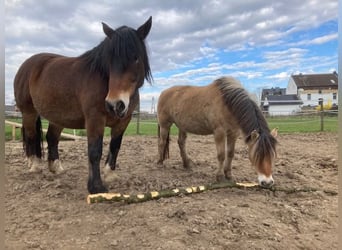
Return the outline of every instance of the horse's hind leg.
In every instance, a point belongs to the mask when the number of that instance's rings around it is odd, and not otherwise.
[[[36,112],[32,112],[28,113],[24,111],[22,115],[23,119],[23,126],[22,130],[23,136],[23,143],[28,162],[29,172],[40,172],[41,168],[40,163],[41,163],[42,151],[41,142],[42,144],[41,135],[41,123],[40,118]]]
[[[227,150],[226,159],[224,163],[224,172],[225,176],[227,179],[232,181],[233,180],[232,171],[232,161],[234,157],[236,138],[236,137],[232,136],[234,137],[229,138],[229,135],[227,138]]]
[[[180,151],[181,156],[183,163],[184,168],[189,169],[190,169],[195,165],[191,159],[187,156],[186,149],[186,140],[187,136],[186,132],[183,131],[179,129],[178,143]]]
[[[225,139],[226,137],[224,132],[219,130],[214,132],[214,136],[217,152],[217,156],[219,167],[216,176],[216,180],[220,182],[225,180],[224,167],[223,162],[224,164],[225,156]]]
[[[169,146],[169,133],[171,125],[172,124],[164,124],[158,126],[159,131],[158,132],[159,139],[158,146],[159,159],[157,163],[157,164],[162,166],[164,161],[168,156]]]
[[[63,128],[60,127],[53,124],[49,123],[48,132],[47,130],[46,138],[48,145],[48,165],[50,172],[55,173],[60,173],[64,171],[64,170],[59,159],[58,146],[60,135],[62,131]]]

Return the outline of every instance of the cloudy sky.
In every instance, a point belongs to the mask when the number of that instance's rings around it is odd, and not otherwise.
[[[51,52],[71,56],[77,56],[92,48],[104,39],[101,22],[105,22],[115,29],[123,24],[136,29],[152,15],[152,28],[147,40],[151,66],[154,81],[153,85],[145,84],[141,91],[142,109],[148,111],[152,109],[152,99],[156,102],[161,91],[173,85],[206,85],[222,75],[230,75],[238,78],[249,92],[258,93],[264,87],[286,87],[291,74],[306,73],[325,73],[337,71],[338,51],[337,30],[338,0],[289,0],[283,1],[245,0],[241,1],[229,0],[181,0],[175,1],[143,0],[43,0],[5,0],[5,70],[6,104],[14,103],[13,90],[13,80],[16,72],[23,61],[31,55],[42,52]]]

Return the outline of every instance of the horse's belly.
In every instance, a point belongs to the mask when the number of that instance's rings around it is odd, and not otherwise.
[[[64,128],[79,129],[84,129],[85,124],[83,116],[82,116],[78,114],[70,113],[66,110],[65,111],[49,109],[49,110],[40,109],[38,112],[40,116],[52,123],[59,126]]]
[[[208,135],[213,133],[213,131],[210,127],[203,123],[187,123],[175,122],[176,125],[179,129],[189,133],[200,135]]]

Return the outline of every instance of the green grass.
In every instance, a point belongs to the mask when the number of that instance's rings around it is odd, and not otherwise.
[[[320,132],[320,116],[291,116],[289,117],[271,117],[267,118],[267,120],[271,129],[277,127],[280,133],[287,133],[310,132]],[[139,135],[157,135],[157,124],[156,120],[141,120],[139,127]],[[329,132],[338,132],[338,120],[337,116],[325,116],[324,119],[324,131]],[[125,132],[125,135],[137,135],[137,122],[134,118],[128,126]],[[6,140],[12,140],[12,127],[6,124],[5,129],[5,136]],[[86,130],[76,130],[75,134],[80,136],[86,136]],[[174,124],[171,128],[171,135],[175,135],[179,132],[177,128]],[[20,129],[16,129],[16,138],[18,141],[21,137]],[[74,130],[72,129],[64,129],[63,132],[66,133],[74,134]],[[21,119],[19,118],[7,119],[15,122],[21,123]],[[47,120],[43,120],[42,123],[43,128],[47,128],[48,124]],[[110,136],[110,129],[106,127],[105,132],[105,136]]]
[[[268,124],[271,129],[277,127],[280,133],[291,133],[304,132],[302,133],[309,132],[321,132],[321,120],[319,116],[302,116],[298,117],[294,116],[295,117],[283,117],[267,118]],[[334,117],[324,117],[323,124],[323,131],[328,132],[338,132],[338,120],[337,116]]]

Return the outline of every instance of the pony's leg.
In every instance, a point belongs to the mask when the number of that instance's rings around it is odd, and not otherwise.
[[[122,142],[123,135],[123,131],[120,135],[116,136],[114,132],[114,129],[112,129],[112,133],[111,131],[112,137],[110,143],[109,150],[105,164],[104,171],[104,178],[105,182],[109,183],[113,181],[119,177],[113,172],[117,166],[116,162],[117,160],[118,153],[119,153]]]
[[[169,131],[171,126],[171,124],[167,124],[169,125],[160,125],[159,130],[159,138],[158,147],[159,159],[157,163],[158,165],[162,166],[164,161],[166,157],[166,155],[165,153],[168,147],[169,147],[168,143],[169,143],[168,139],[169,135]]]
[[[108,190],[103,184],[101,179],[100,170],[100,162],[102,155],[103,140],[104,126],[105,122],[100,119],[101,118],[96,117],[97,119],[94,118],[86,121],[87,136],[88,142],[88,148],[89,168],[88,185],[87,185],[89,193],[93,194],[98,193],[108,192]]]
[[[224,131],[218,130],[214,132],[214,136],[217,152],[218,166],[218,170],[216,176],[216,180],[220,182],[226,180],[225,178],[224,169],[225,151],[225,139],[226,137]]]
[[[180,149],[180,153],[183,163],[184,168],[189,169],[190,169],[195,165],[191,159],[189,158],[188,157],[186,151],[186,140],[187,136],[186,132],[183,131],[179,129],[178,141],[179,149]]]
[[[42,170],[41,165],[42,150],[41,147],[41,135],[40,126],[41,128],[40,120],[38,114],[34,112],[28,113],[23,112],[22,117],[23,115],[23,142],[28,163],[29,172],[39,172]]]
[[[235,147],[236,139],[235,137],[229,138],[229,136],[227,136],[227,153],[226,158],[224,164],[224,173],[226,178],[231,181],[233,180],[232,171],[232,161],[234,157]]]
[[[110,170],[115,170],[115,169],[117,166],[116,162],[119,151],[122,143],[123,133],[120,134],[120,135],[116,137],[112,137],[110,143],[109,152],[105,163],[107,168],[112,169]]]
[[[58,146],[60,135],[63,129],[63,128],[50,123],[49,122],[48,130],[46,135],[46,139],[48,144],[48,165],[50,172],[58,174],[64,172],[64,168],[63,168],[59,159]]]

